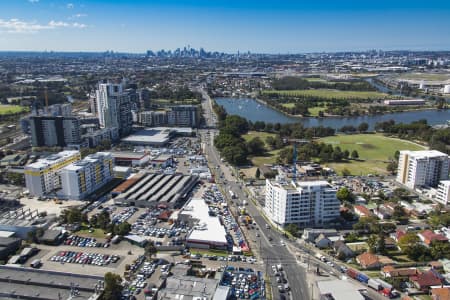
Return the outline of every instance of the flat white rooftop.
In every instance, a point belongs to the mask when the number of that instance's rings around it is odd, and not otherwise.
[[[226,233],[224,226],[220,222],[219,217],[209,215],[209,210],[208,206],[203,199],[194,198],[185,204],[185,205],[181,214],[186,214],[191,216],[191,217],[199,220],[198,225],[203,227],[205,229],[193,229],[186,240],[190,241],[195,241],[199,242],[208,243],[227,244]]]
[[[417,159],[431,158],[448,157],[448,155],[439,151],[435,150],[421,150],[419,151],[401,151],[407,153],[412,157],[416,158]]]
[[[345,280],[339,280],[335,279],[337,280],[321,281],[317,282],[321,295],[330,293],[333,296],[335,300],[363,300],[365,299],[358,290],[358,286],[349,282]]]
[[[79,154],[79,151],[75,150],[66,150],[56,154],[52,154],[47,157],[39,159],[39,160],[33,163],[26,166],[28,168],[30,168],[39,169],[48,167],[64,160],[68,158],[69,157]]]

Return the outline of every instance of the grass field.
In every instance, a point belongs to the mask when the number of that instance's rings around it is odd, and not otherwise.
[[[267,148],[268,146],[266,143],[266,138],[269,136],[275,137],[276,135],[272,133],[263,132],[253,131],[249,131],[248,133],[242,136],[245,140],[247,142],[252,139],[256,137],[259,137],[264,143]]]
[[[344,91],[329,89],[313,89],[311,90],[290,90],[274,91],[276,90],[265,91],[262,93],[271,94],[278,94],[286,96],[306,96],[319,97],[325,99],[385,99],[388,95],[384,93],[369,91]]]
[[[450,79],[450,74],[446,73],[442,74],[426,73],[406,73],[400,75],[399,78],[403,79],[420,80],[439,81],[444,81]]]
[[[340,163],[332,163],[326,165],[332,168],[340,175],[344,168],[348,169],[352,175],[377,174],[387,174],[386,168],[389,159],[393,158],[396,150],[423,150],[425,147],[408,141],[387,137],[377,134],[356,134],[354,135],[341,135],[328,137],[320,139],[319,141],[335,146],[339,146],[342,151],[347,150],[351,153],[355,149],[358,153],[361,161],[352,161]]]
[[[27,108],[17,105],[0,105],[0,115],[4,115],[13,114],[21,112],[27,111]]]
[[[319,112],[320,111],[324,111],[325,109],[325,107],[316,106],[314,107],[308,108],[309,113],[310,111],[310,116],[315,117],[317,117]],[[288,108],[293,108],[295,105],[295,103],[285,103],[281,106]]]
[[[85,226],[82,227],[84,228],[74,233],[77,235],[84,237],[103,238],[107,237],[106,236],[104,230],[96,228],[97,229],[93,229],[93,232],[89,232],[89,228],[88,228]]]

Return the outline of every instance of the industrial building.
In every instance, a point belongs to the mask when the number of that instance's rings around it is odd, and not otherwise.
[[[81,142],[80,122],[78,118],[74,117],[52,116],[32,116],[30,119],[31,137],[32,147],[40,147],[44,146],[53,147],[55,146],[64,147],[71,145],[79,145]]]
[[[192,136],[193,132],[191,128],[183,128],[175,127],[177,128],[163,127],[155,127],[153,128],[147,128],[134,133],[125,138],[121,140],[123,143],[128,144],[139,146],[148,146],[161,147],[167,145],[172,138],[178,135],[188,136]]]
[[[447,154],[434,150],[427,150],[423,151],[400,151],[399,161],[398,165],[397,182],[398,182],[412,189],[422,186],[437,187],[440,181],[449,179],[450,158]]]
[[[362,300],[366,299],[359,291],[360,288],[348,281],[342,280],[324,280],[316,282],[318,286],[320,293],[320,300]]]
[[[15,236],[25,239],[28,238],[28,232],[36,230],[37,227],[45,229],[53,222],[54,216],[47,216],[43,217],[39,216],[39,212],[37,210],[25,209],[22,207],[17,209],[1,208],[0,211],[0,231],[13,232]]]
[[[27,268],[23,268],[8,266],[0,266],[0,296],[9,299],[59,300],[66,299],[94,300],[99,298],[104,287],[103,278],[102,276],[85,275],[42,270]]]
[[[216,279],[208,278],[204,278],[189,276],[185,276],[173,275],[175,276],[168,277],[165,284],[165,287],[158,292],[158,299],[161,300],[195,299],[208,300],[220,299],[219,298],[215,298],[216,290],[219,286],[220,280]]]
[[[61,169],[60,174],[62,190],[59,194],[60,197],[68,199],[81,200],[103,186],[114,178],[114,174],[113,169],[114,165],[111,153],[107,152],[100,152],[89,155],[82,160],[73,163]]]
[[[384,100],[384,104],[389,106],[393,106],[410,105],[419,105],[417,106],[425,105],[425,100],[421,99],[405,99],[403,100]]]
[[[66,166],[81,159],[80,151],[70,150],[67,151],[63,151],[46,157],[26,166],[24,171],[26,186],[29,191],[30,195],[37,196],[43,196],[61,188],[61,183],[59,175],[59,171]]]
[[[337,190],[326,181],[287,182],[283,177],[277,176],[276,180],[272,180],[266,179],[265,194],[265,211],[268,217],[274,222],[279,225],[284,226],[288,224],[296,224],[301,227],[314,226],[320,226],[335,221],[339,216],[340,201],[336,197]]]
[[[138,167],[146,165],[149,161],[150,159],[150,155],[146,152],[132,152],[129,151],[125,152],[111,152],[112,156],[114,159],[116,165],[121,166],[125,166]]]
[[[204,248],[227,249],[228,245],[228,242],[226,237],[227,233],[218,216],[211,216],[209,213],[209,208],[203,199],[192,199],[188,202],[187,202],[179,214],[179,218],[186,220],[187,217],[196,221],[196,224],[186,238],[187,246],[197,248]]]
[[[198,177],[196,176],[158,174],[152,173],[147,173],[141,177],[122,193],[115,198],[115,203],[121,205],[130,205],[140,207],[156,207],[160,205],[175,207],[179,206],[183,200],[185,200],[192,189],[198,181]]]
[[[4,260],[10,255],[15,253],[19,248],[21,244],[21,239],[16,237],[0,237],[0,260]]]

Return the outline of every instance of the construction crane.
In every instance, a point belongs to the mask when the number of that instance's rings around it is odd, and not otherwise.
[[[293,182],[295,183],[297,179],[297,144],[305,144],[310,143],[310,140],[304,139],[295,139],[285,138],[282,140],[286,143],[288,143],[288,142],[293,144]]]

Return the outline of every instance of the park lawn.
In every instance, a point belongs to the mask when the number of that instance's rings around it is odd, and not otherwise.
[[[259,167],[266,164],[274,164],[276,163],[276,159],[278,155],[278,154],[281,150],[282,149],[278,149],[276,150],[268,151],[266,156],[257,156],[251,157],[251,161],[253,165]]]
[[[328,81],[322,78],[312,77],[305,77],[307,78],[302,78],[310,82],[324,82],[324,83]]]
[[[318,141],[335,146],[339,146],[343,151],[347,149],[350,153],[355,149],[358,153],[360,159],[367,160],[379,160],[386,161],[395,156],[394,155],[395,151],[400,150],[424,150],[425,147],[408,141],[384,136],[380,134],[351,134],[347,135],[339,135],[322,138]]]
[[[272,133],[263,132],[255,131],[249,131],[248,133],[242,136],[245,140],[247,142],[256,137],[259,137],[264,143],[266,149],[269,149],[269,147],[266,142],[266,138],[269,136],[274,137],[275,139],[276,134]]]
[[[381,174],[387,174],[386,167],[390,159],[394,157],[395,151],[400,150],[422,150],[426,149],[425,147],[411,142],[395,138],[386,137],[380,134],[356,134],[352,135],[341,135],[326,137],[318,141],[340,147],[342,151],[347,150],[351,153],[354,149],[358,152],[360,160],[357,161],[353,160],[347,162],[333,163],[326,164],[326,166],[334,169],[338,174],[342,174],[342,170],[348,169],[352,175]]]
[[[315,107],[308,108],[309,113],[310,111],[310,116],[315,117],[317,117],[319,115],[319,111],[325,111],[326,107],[315,106]]]
[[[289,109],[289,108],[293,108],[295,107],[295,103],[289,102],[290,103],[285,103],[281,104],[282,106]]]
[[[0,105],[0,115],[5,115],[18,113],[27,111],[27,108],[17,105]]]
[[[325,99],[372,99],[385,99],[388,95],[384,93],[377,92],[371,91],[343,91],[331,89],[310,89],[308,90],[275,90],[265,91],[262,93],[269,94],[278,94],[284,96],[306,96],[317,97]]]

